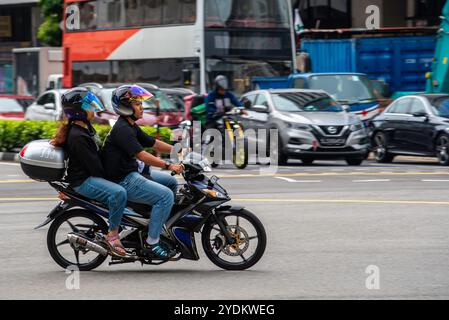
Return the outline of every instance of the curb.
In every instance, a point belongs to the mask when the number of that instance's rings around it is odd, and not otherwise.
[[[0,152],[0,161],[4,161],[19,162],[19,153],[4,152]]]

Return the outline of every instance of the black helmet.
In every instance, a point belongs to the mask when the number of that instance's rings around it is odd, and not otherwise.
[[[112,96],[112,105],[114,110],[118,115],[125,116],[131,116],[134,114],[134,110],[132,106],[132,101],[144,101],[153,98],[153,95],[149,92],[141,87],[136,85],[123,85],[113,91]]]
[[[218,75],[215,79],[214,81],[215,87],[216,90],[220,88],[225,89],[223,90],[228,90],[228,79],[223,75]]]
[[[69,120],[80,120],[84,121],[87,120],[87,115],[86,111],[98,112],[106,110],[103,105],[97,96],[86,88],[80,87],[76,87],[71,89],[64,93],[61,97],[61,102],[64,112],[66,116]]]

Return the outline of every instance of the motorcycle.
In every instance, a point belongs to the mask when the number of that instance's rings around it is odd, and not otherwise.
[[[217,121],[217,128],[220,132],[222,137],[221,146],[223,151],[224,141],[229,140],[232,151],[232,162],[237,169],[244,169],[247,167],[249,159],[248,148],[248,141],[244,133],[244,129],[237,117],[240,113],[240,109],[234,109],[225,113],[220,113],[221,119]],[[194,146],[194,135],[198,135],[202,136],[202,132],[195,132],[190,121],[184,121],[180,126],[182,132],[181,136],[183,141],[190,139],[189,142],[189,146]],[[210,138],[206,138],[206,141],[202,147],[204,157],[210,161],[212,167],[215,168],[220,164],[214,161],[214,152],[213,148],[217,147]]]
[[[47,236],[47,245],[51,256],[57,264],[64,268],[75,266],[81,271],[93,270],[98,267],[110,256],[110,265],[140,262],[143,265],[157,265],[172,261],[178,261],[182,259],[199,260],[195,237],[195,233],[201,233],[201,241],[205,254],[216,266],[228,270],[243,270],[251,267],[261,259],[264,253],[267,241],[264,226],[255,215],[241,206],[226,205],[231,199],[228,193],[218,182],[218,177],[214,176],[209,178],[203,173],[211,171],[209,163],[199,155],[189,154],[183,162],[185,169],[182,175],[185,181],[178,193],[171,214],[164,227],[161,237],[163,243],[177,254],[168,260],[160,260],[146,254],[143,247],[147,235],[151,209],[150,206],[129,202],[120,227],[120,239],[126,250],[126,256],[119,256],[110,251],[104,241],[108,231],[108,208],[103,204],[79,195],[65,183],[60,181],[47,182],[59,193],[61,201],[50,213],[45,221],[34,229],[38,229],[51,223]]]

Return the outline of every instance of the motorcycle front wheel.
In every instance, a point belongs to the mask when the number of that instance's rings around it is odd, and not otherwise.
[[[217,221],[212,218],[207,221],[202,232],[202,244],[206,255],[215,265],[226,270],[244,270],[249,268],[256,264],[262,257],[265,251],[266,245],[266,233],[263,224],[254,214],[246,209],[235,211],[222,213],[217,216],[226,228],[226,231],[235,242],[232,244],[227,244],[226,238],[219,226]]]

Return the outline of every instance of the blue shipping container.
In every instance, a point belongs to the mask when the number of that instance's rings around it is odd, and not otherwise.
[[[358,72],[367,74],[371,79],[384,79],[390,86],[391,92],[402,91],[424,91],[426,82],[425,75],[431,69],[431,63],[435,53],[436,37],[432,36],[424,36],[420,37],[390,37],[332,40],[306,40],[302,42],[301,47],[302,51],[308,52],[312,60],[312,72]]]
[[[355,39],[344,39],[340,40],[306,40],[301,42],[301,50],[309,53],[311,60],[312,72],[320,73],[333,72],[356,72],[356,62],[354,53],[356,43]]]

